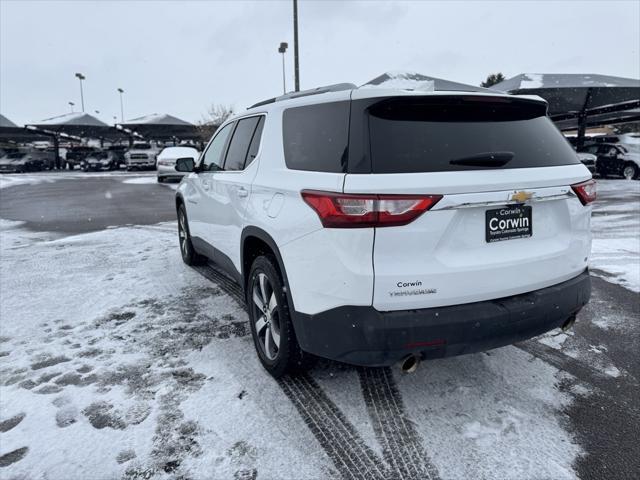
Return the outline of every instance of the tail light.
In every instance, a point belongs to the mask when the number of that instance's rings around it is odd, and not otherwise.
[[[303,190],[301,194],[304,200],[318,215],[324,227],[329,228],[361,228],[399,226],[408,224],[435,205],[441,199],[443,195],[386,195],[364,194],[347,194],[308,190]]]
[[[571,187],[583,205],[587,205],[591,203],[596,200],[596,195],[597,189],[595,180],[592,179],[587,181],[580,183],[572,185]]]

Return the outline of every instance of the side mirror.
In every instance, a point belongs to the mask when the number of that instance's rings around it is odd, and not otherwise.
[[[176,160],[176,171],[183,172],[193,172],[195,167],[195,162],[193,158],[189,157],[184,157],[186,158],[180,158]]]

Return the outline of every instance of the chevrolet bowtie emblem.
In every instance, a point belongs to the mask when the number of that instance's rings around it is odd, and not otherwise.
[[[532,198],[532,193],[527,192],[523,191],[521,191],[514,193],[511,197],[511,201],[514,201],[519,203],[523,203],[528,200]]]

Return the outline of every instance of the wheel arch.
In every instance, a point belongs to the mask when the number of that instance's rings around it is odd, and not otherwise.
[[[185,204],[184,200],[181,194],[180,193],[176,193],[175,200],[176,212],[180,207],[180,206]]]
[[[240,249],[241,274],[243,281],[242,287],[246,290],[250,270],[253,258],[266,246],[268,250],[264,253],[272,253],[277,262],[277,266],[282,276],[289,305],[291,311],[295,310],[287,275],[282,257],[278,247],[275,241],[266,231],[254,226],[248,226],[243,229],[241,236]]]

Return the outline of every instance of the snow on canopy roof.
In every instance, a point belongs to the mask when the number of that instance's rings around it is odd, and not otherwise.
[[[523,73],[492,86],[491,89],[507,92],[530,89],[565,88],[582,88],[605,87],[640,87],[640,80],[627,78],[596,74],[555,74]]]
[[[507,92],[513,94],[535,94],[544,98],[549,104],[548,112],[552,119],[557,120],[567,116],[575,116],[577,112],[583,112],[587,115],[596,115],[603,113],[602,109],[606,109],[611,112],[628,110],[637,107],[640,100],[640,80],[595,74],[535,74],[529,73],[516,76],[491,87],[492,91]]]
[[[33,122],[31,125],[42,127],[67,126],[98,127],[109,127],[108,125],[95,117],[89,114],[81,112],[75,112],[45,119],[39,122]]]
[[[122,125],[155,125],[188,126],[194,126],[193,124],[180,119],[171,115],[167,114],[159,114],[156,113],[129,120],[123,123]]]
[[[374,88],[395,89],[418,90],[453,91],[487,92],[488,90],[484,88],[451,81],[434,77],[427,76],[416,72],[402,71],[395,71],[391,72],[387,72],[371,80],[359,88]]]
[[[12,141],[23,142],[41,140],[47,140],[48,138],[37,133],[30,131],[23,127],[17,125],[1,114],[0,115],[0,140],[7,141]]]
[[[18,128],[18,126],[7,118],[4,115],[0,114],[0,127],[5,128]]]

